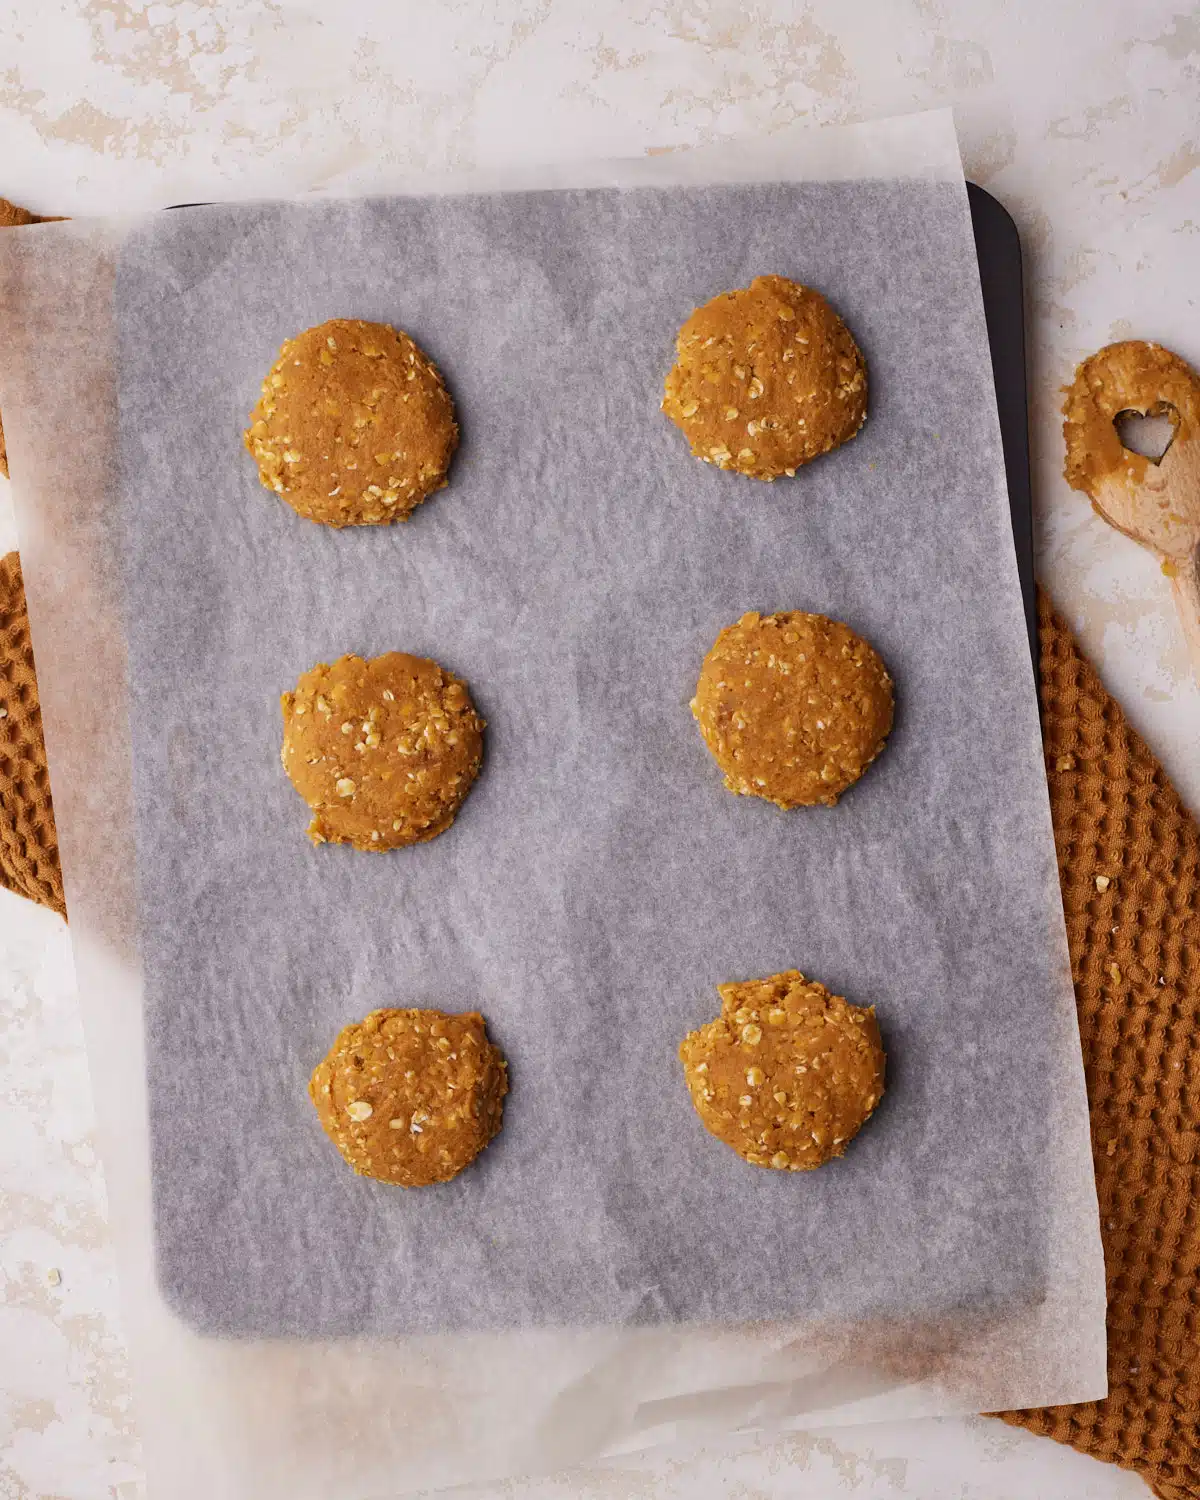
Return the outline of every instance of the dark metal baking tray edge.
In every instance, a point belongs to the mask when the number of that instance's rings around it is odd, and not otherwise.
[[[1029,451],[1022,256],[1019,234],[1013,218],[995,197],[969,181],[967,188],[973,224],[988,337],[990,345],[1015,548],[1035,676],[1038,662],[1032,500]]]

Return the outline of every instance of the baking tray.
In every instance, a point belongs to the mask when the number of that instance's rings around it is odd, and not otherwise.
[[[1084,1093],[1053,852],[1044,806],[1004,856],[980,868],[976,837],[980,766],[1020,768],[1015,798],[990,793],[985,799],[987,822],[1012,822],[1015,807],[1045,802],[1035,705],[996,398],[1007,415],[1013,390],[996,371],[980,294],[981,271],[995,343],[998,319],[1019,332],[1021,299],[996,297],[989,250],[1017,247],[1002,217],[999,247],[972,194],[979,248],[968,225],[964,182],[949,114],[886,122],[885,127],[783,133],[777,139],[556,172],[493,174],[467,183],[388,183],[388,191],[413,194],[891,180],[912,175],[954,187],[952,255],[928,224],[913,237],[889,213],[877,214],[839,240],[837,255],[812,256],[813,223],[803,212],[786,215],[772,258],[773,267],[827,286],[835,299],[844,299],[862,256],[884,252],[882,276],[859,280],[859,290],[870,297],[869,327],[851,318],[872,363],[877,416],[901,402],[914,417],[897,451],[883,424],[804,477],[818,526],[840,547],[830,576],[838,585],[862,518],[827,481],[836,471],[867,469],[869,491],[896,508],[890,532],[858,568],[859,578],[887,590],[883,611],[829,590],[808,554],[810,528],[784,525],[771,538],[758,535],[761,506],[737,485],[697,469],[687,497],[675,498],[690,518],[698,496],[722,529],[720,540],[744,551],[749,541],[769,542],[769,561],[778,584],[794,576],[798,587],[766,589],[742,569],[721,596],[697,596],[707,618],[687,625],[690,641],[722,622],[723,611],[739,605],[748,579],[758,607],[801,597],[810,609],[841,607],[869,636],[878,629],[885,656],[897,649],[897,680],[904,685],[896,742],[844,811],[856,824],[866,819],[873,839],[864,853],[897,846],[895,813],[904,811],[890,797],[885,823],[871,812],[899,771],[921,721],[952,745],[945,731],[957,695],[968,694],[976,705],[981,736],[964,785],[965,801],[945,806],[951,825],[967,838],[934,866],[919,846],[912,846],[904,884],[912,890],[911,915],[936,949],[938,932],[925,930],[934,880],[949,885],[948,922],[972,935],[972,960],[946,994],[949,1025],[929,1032],[934,1019],[923,1006],[932,995],[925,948],[898,966],[894,949],[875,956],[869,929],[885,926],[893,897],[875,863],[867,887],[874,918],[868,921],[867,946],[856,938],[840,957],[832,951],[824,911],[801,910],[782,934],[789,952],[749,953],[741,930],[719,929],[738,952],[725,950],[715,967],[744,974],[801,961],[845,993],[877,1000],[888,1020],[890,1062],[896,1067],[883,1115],[856,1144],[852,1156],[811,1183],[755,1183],[774,1198],[803,1199],[807,1207],[786,1237],[787,1278],[812,1239],[810,1202],[871,1175],[870,1158],[888,1149],[901,1115],[938,1072],[927,1046],[940,1035],[960,1050],[978,1045],[988,1074],[1024,1073],[1024,1054],[1052,1034],[1058,1078],[1033,1098],[1032,1132],[1014,1131],[994,1100],[976,1112],[1005,1165],[1014,1152],[1036,1162],[1042,1213],[1016,1237],[1030,1252],[1023,1277],[988,1244],[978,1265],[991,1288],[1036,1292],[1039,1264],[1048,1268],[1044,1299],[991,1300],[995,1319],[976,1300],[962,1304],[940,1274],[941,1243],[967,1204],[953,1179],[935,1195],[937,1218],[915,1241],[925,1254],[915,1289],[938,1290],[954,1302],[932,1324],[914,1320],[895,1302],[849,1324],[672,1322],[658,1328],[585,1327],[596,1315],[587,1297],[571,1308],[571,1328],[541,1318],[518,1333],[350,1342],[315,1338],[310,1321],[301,1339],[211,1338],[197,1332],[302,1332],[295,1317],[273,1318],[280,1297],[303,1290],[287,1257],[265,1263],[268,1280],[222,1230],[219,1220],[195,1217],[194,1249],[211,1244],[224,1262],[217,1325],[187,1295],[188,1288],[163,1286],[151,1201],[158,1196],[149,1171],[146,1048],[163,1013],[135,937],[139,931],[128,722],[140,705],[130,700],[126,660],[141,603],[128,600],[122,562],[130,534],[114,424],[114,270],[121,249],[151,221],[52,227],[9,238],[0,257],[0,311],[6,317],[0,398],[13,420],[11,450],[22,464],[17,498],[32,615],[43,669],[46,734],[54,772],[87,1032],[117,1223],[131,1344],[140,1361],[148,1462],[170,1493],[319,1496],[334,1484],[355,1495],[391,1493],[401,1475],[410,1490],[588,1461],[599,1453],[780,1420],[786,1427],[1093,1399],[1104,1391],[1104,1297]],[[306,289],[327,285],[322,263],[314,282],[299,264],[289,286],[286,263],[260,240],[262,301],[274,321],[243,317],[230,296],[220,255],[203,252],[210,226],[188,214],[154,215],[174,247],[166,278],[150,287],[169,322],[173,303],[207,275],[216,283],[207,325],[200,319],[195,343],[167,338],[160,379],[176,379],[181,406],[202,392],[186,354],[204,355],[208,386],[225,391],[254,388],[283,334],[344,309],[406,325],[415,308],[408,274],[396,280],[397,266],[408,266],[403,245],[390,235],[366,283],[344,284],[351,300],[313,309],[305,306]],[[280,1028],[261,981],[273,974],[270,927],[265,952],[249,952],[237,961],[252,985],[245,1010],[231,1014],[227,993],[205,991],[203,968],[174,1000],[174,1014],[184,1029],[203,1021],[218,1052],[193,1058],[180,1101],[191,1108],[205,1084],[224,1084],[224,1068],[244,1039],[277,1074],[278,1047],[293,1049],[264,1107],[233,1116],[256,1173],[271,1168],[270,1139],[281,1106],[292,1118],[289,1148],[307,1157],[289,1190],[304,1195],[319,1172],[326,1191],[361,1208],[377,1199],[389,1218],[412,1218],[419,1206],[393,1205],[372,1185],[339,1174],[295,1086],[353,1005],[366,996],[324,993],[317,974],[313,1008],[297,993]],[[243,396],[219,414],[221,440],[192,464],[161,431],[156,494],[147,498],[180,524],[212,532],[213,552],[178,582],[195,598],[196,617],[169,623],[203,630],[225,629],[237,595],[221,588],[211,563],[219,562],[222,542],[261,546],[263,530],[289,543],[299,538],[244,477],[220,464],[228,435],[241,432]],[[232,803],[187,805],[188,745],[203,749],[213,726],[222,733],[241,721],[229,699],[235,687],[256,714],[280,683],[255,680],[244,693],[236,677],[218,677],[221,692],[202,699],[206,683],[183,683],[185,699],[162,702],[152,749],[180,796],[185,867],[197,805],[217,816]],[[669,988],[636,985],[649,1016],[633,1015],[635,1049],[625,1058],[637,1080],[647,1073],[645,1053],[654,1048],[668,1072],[678,1032],[710,1014],[713,965],[674,976]],[[317,640],[308,615],[260,605],[254,621],[289,630],[269,677],[285,677],[308,658],[355,644],[361,651],[395,643],[395,632],[363,630],[369,620],[353,596]],[[528,1111],[535,1102],[526,1041],[513,1030],[518,1017],[497,1019],[496,1035],[514,1057],[513,1118],[462,1190],[481,1190],[490,1176],[510,1185],[518,1134],[530,1137]],[[280,820],[286,810],[278,777],[277,717],[265,706],[264,733],[249,748],[249,778],[233,804],[290,862],[295,845],[267,820],[266,802]],[[495,404],[481,409],[472,390],[464,391],[461,329],[446,347],[447,330],[427,312],[415,323],[418,335],[433,337],[480,452],[506,452],[507,427]],[[754,844],[755,868],[764,868],[759,831],[776,844],[770,808],[724,807],[718,782],[700,800],[687,777],[678,785],[665,829],[691,826],[702,801],[727,815],[734,844]],[[912,359],[897,366],[895,346],[883,338],[878,294],[902,293],[920,269],[926,308]],[[388,1310],[374,1297],[370,1266],[358,1266],[361,1232],[376,1230],[374,1210],[340,1217],[339,1254],[349,1265],[362,1315],[353,1325],[384,1334],[395,1322],[368,1315]],[[656,941],[633,947],[651,965],[660,962],[663,925],[653,921],[653,895],[628,849],[619,863],[630,912]],[[475,510],[456,486],[439,499],[438,524],[404,527],[404,547],[426,545],[458,514],[474,533]],[[217,1096],[195,1118],[183,1173],[204,1196],[190,1163],[213,1167]],[[641,459],[665,448],[672,435],[642,407],[622,413],[616,429],[634,434]],[[667,318],[655,316],[653,362],[668,348],[678,318],[677,301],[701,299],[709,286],[674,281]],[[487,813],[488,774],[463,814],[467,822],[437,843],[432,864],[470,838]],[[1001,920],[1019,946],[1001,955],[1005,979],[997,986],[984,961],[978,935]],[[483,711],[494,717],[496,749],[512,685],[479,673]],[[649,1186],[632,1150],[620,1152],[613,1215],[629,1209],[628,1186]],[[309,539],[336,568],[346,552],[395,551],[396,542]],[[535,295],[516,295],[526,278],[504,274],[497,283],[503,303],[520,319],[538,313]],[[592,996],[552,989],[547,1015],[585,1020]],[[758,257],[736,266],[708,260],[709,240],[697,265],[734,286],[763,267]],[[942,1163],[962,1155],[959,1132],[938,1130],[930,1167],[943,1183]],[[919,460],[936,455],[959,477],[949,497],[938,484],[923,483]],[[1051,938],[1053,973],[1038,963],[1010,973],[1012,958]],[[857,1247],[839,1232],[814,1241],[850,1271]],[[461,926],[491,958],[498,951],[488,923],[466,911]],[[675,691],[695,670],[690,647],[653,686]],[[335,950],[362,968],[363,924],[350,922]],[[927,577],[925,596],[913,599],[906,635],[897,637],[888,620],[898,601],[909,611],[908,591]],[[919,682],[912,676],[913,653],[928,661],[928,632],[944,671]],[[917,568],[909,544],[915,531],[949,566]],[[589,1227],[577,1191],[570,1198],[574,1209],[572,1243],[591,1251]],[[705,1154],[705,1174],[735,1180],[750,1169]],[[724,547],[695,576],[721,584],[731,561]],[[231,487],[240,507],[214,529],[209,509]],[[966,372],[955,356],[956,334],[968,327],[973,347]],[[727,879],[726,856],[694,865],[712,881]],[[691,735],[666,751],[706,765]],[[324,238],[338,247],[331,274],[355,242],[351,232]],[[424,649],[442,650],[446,625],[432,621]],[[835,821],[841,827],[843,810],[805,820],[805,832]],[[901,1248],[869,1204],[877,1235],[887,1247]],[[62,447],[61,430],[86,431],[88,444]],[[382,587],[389,601],[404,582],[402,564]],[[450,664],[460,658],[470,676],[474,652],[460,651],[456,634]],[[249,570],[253,598],[261,589],[260,575],[273,557],[263,552],[263,568]],[[690,1257],[710,1251],[694,1234],[680,1249]],[[883,1201],[898,1185],[889,1172],[876,1178]],[[1015,1114],[1029,1121],[1029,1095],[1021,1084]],[[440,981],[433,1002],[463,1003]],[[780,869],[782,849],[765,850],[765,867]],[[214,720],[201,712],[207,700],[228,710]],[[194,706],[206,733],[187,734]],[[904,778],[905,787],[929,793],[928,780]],[[938,609],[948,606],[953,628],[939,628]],[[88,618],[87,642],[78,646],[78,618]],[[665,1001],[674,1011],[665,1028],[656,1014]],[[297,1222],[306,1239],[316,1227],[307,1216]],[[502,1275],[506,1257],[483,1256]],[[1011,421],[1005,423],[1014,488]],[[894,458],[918,464],[904,477]],[[493,995],[469,996],[489,1011]],[[1007,1204],[996,1205],[1013,1238]],[[635,321],[634,339],[645,341],[645,324]],[[672,1222],[690,1228],[695,1220],[685,1213]],[[486,264],[487,286],[496,282],[495,267]],[[634,569],[644,562],[636,549],[628,555]],[[722,1265],[736,1274],[745,1256]],[[366,1442],[361,1413],[372,1411]],[[231,761],[241,779],[245,754]],[[242,1181],[253,1204],[256,1181]],[[656,510],[666,502],[656,490],[650,497]],[[703,1306],[679,1310],[704,1319]],[[845,1220],[854,1240],[860,1219]],[[791,851],[810,864],[814,851]],[[211,419],[199,421],[202,434],[212,432]]]

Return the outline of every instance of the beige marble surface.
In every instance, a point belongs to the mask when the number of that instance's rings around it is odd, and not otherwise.
[[[882,0],[738,3],[734,0],[454,2],[447,0],[340,0],[338,4],[219,0],[19,0],[0,7],[0,193],[46,212],[83,213],[376,181],[402,171],[628,153],[770,130],[799,119],[821,124],[952,103],[969,174],[1008,204],[1023,231],[1027,257],[1039,570],[1192,806],[1200,807],[1200,692],[1190,678],[1165,582],[1153,560],[1107,529],[1059,477],[1058,391],[1080,357],[1117,336],[1156,337],[1200,364],[1200,317],[1195,272],[1200,233],[1200,14],[1189,0]],[[98,1163],[92,1146],[88,1082],[65,929],[57,919],[0,893],[0,1500],[131,1498],[142,1492]],[[1079,1500],[1146,1494],[1139,1480],[994,1423],[976,1419],[842,1431],[493,1488],[514,1500],[662,1500],[677,1497],[918,1497],[922,1500]],[[0,549],[15,537],[0,481]]]

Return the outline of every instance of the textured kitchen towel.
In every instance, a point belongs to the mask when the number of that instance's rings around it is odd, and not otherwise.
[[[0,560],[0,885],[66,914],[26,604],[18,555],[14,552]]]
[[[1069,630],[1043,595],[1039,600],[1040,682],[1048,779],[1089,1096],[1093,1146],[1107,1275],[1109,1396],[1091,1403],[1004,1413],[1004,1419],[1140,1473],[1163,1500],[1200,1497],[1200,1052],[1200,830],[1155,759],[1081,654]]]

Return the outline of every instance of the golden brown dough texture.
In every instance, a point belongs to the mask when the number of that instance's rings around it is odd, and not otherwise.
[[[349,843],[358,849],[380,852],[430,840],[450,827],[481,766],[484,722],[473,707],[466,684],[433,661],[394,651],[369,660],[353,655],[343,656],[331,666],[321,663],[302,675],[294,692],[281,695],[284,728],[282,762],[293,785],[314,812],[308,833],[314,843]]]
[[[1200,379],[1186,362],[1159,344],[1133,340],[1106,345],[1078,366],[1074,380],[1065,392],[1063,433],[1066,446],[1065,476],[1069,484],[1095,501],[1099,487],[1110,478],[1123,475],[1129,483],[1141,483],[1152,460],[1123,447],[1113,421],[1124,410],[1152,416],[1169,415],[1167,408],[1173,407],[1178,419],[1174,442],[1183,444],[1200,437]]]
[[[866,363],[846,325],[817,291],[779,276],[760,276],[746,288],[719,294],[692,313],[677,336],[677,362],[666,378],[662,408],[687,437],[695,457],[764,481],[795,474],[796,469],[851,439],[863,425],[867,409]]]
[[[50,216],[38,215],[0,196],[0,228],[11,227],[20,227],[32,224],[63,222],[63,216]]]
[[[499,1049],[488,1040],[484,1018],[478,1013],[448,1014],[432,1009],[380,1009],[344,1028],[312,1076],[308,1091],[324,1129],[355,1173],[404,1187],[419,1187],[450,1180],[465,1168],[499,1132],[507,1087],[507,1066]]]
[[[873,1008],[855,1007],[793,969],[764,979],[719,985],[722,1014],[685,1038],[679,1049],[692,1102],[707,1130],[752,1164],[782,1170],[811,1170],[842,1154],[875,1108],[884,1091],[885,1056]]]
[[[893,690],[890,676],[875,650],[843,623],[813,613],[787,612],[765,617],[751,611],[722,631],[705,659],[691,707],[702,734],[731,792],[761,797],[786,809],[818,803],[833,805],[882,750],[893,721]]]
[[[436,367],[409,336],[386,325],[336,318],[286,341],[264,384],[243,440],[258,465],[261,483],[281,496],[303,517],[335,527],[404,521],[428,495],[442,487],[459,437],[452,400]]]

